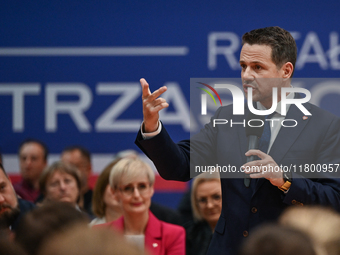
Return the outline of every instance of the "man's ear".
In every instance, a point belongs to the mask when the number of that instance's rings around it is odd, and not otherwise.
[[[291,77],[293,73],[294,68],[292,63],[291,62],[287,62],[281,67],[282,73],[282,77],[283,79],[287,79],[291,78]]]

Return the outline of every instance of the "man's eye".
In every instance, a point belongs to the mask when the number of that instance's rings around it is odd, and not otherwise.
[[[53,182],[49,185],[52,187],[57,187],[59,183],[60,182]]]
[[[257,65],[255,67],[256,70],[261,70],[263,68],[261,66]]]

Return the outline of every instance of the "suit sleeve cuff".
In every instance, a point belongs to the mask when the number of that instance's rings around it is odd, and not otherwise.
[[[142,122],[141,127],[141,134],[144,140],[150,139],[154,137],[160,133],[162,129],[162,125],[160,121],[158,121],[158,129],[156,131],[149,133],[144,133],[143,130],[143,126],[144,122]]]

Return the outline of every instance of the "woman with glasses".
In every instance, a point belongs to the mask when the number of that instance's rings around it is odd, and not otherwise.
[[[194,221],[185,224],[186,232],[186,247],[187,255],[205,255],[206,253],[216,225],[220,216],[222,208],[222,196],[220,179],[218,175],[209,173],[207,174],[202,174],[195,178],[192,184],[191,193],[191,202]]]
[[[154,186],[155,176],[153,170],[145,163],[139,159],[125,158],[115,164],[110,174],[110,184],[114,191],[121,206],[123,216],[117,220],[109,223],[103,224],[97,226],[107,226],[122,232],[128,240],[132,242],[150,254],[185,255],[185,231],[182,227],[164,222],[159,220],[151,213],[149,209],[151,202],[151,198],[154,192],[153,184]]]
[[[40,177],[39,184],[40,190],[44,197],[42,204],[50,202],[67,202],[75,207],[80,210],[77,204],[80,195],[81,185],[81,181],[80,174],[77,168],[71,165],[64,163],[60,161],[57,161],[45,169]]]

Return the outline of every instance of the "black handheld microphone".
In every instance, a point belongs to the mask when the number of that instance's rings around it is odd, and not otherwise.
[[[259,140],[262,135],[264,128],[264,126],[265,116],[262,116],[256,115],[251,112],[249,112],[246,119],[246,125],[245,129],[246,135],[248,138],[248,150],[254,149],[258,149],[259,147]],[[247,188],[250,186],[250,182],[251,178],[247,173],[244,180],[244,184]],[[251,155],[253,156],[247,156],[247,160],[246,161],[247,163],[253,161],[257,159],[255,155]],[[250,122],[248,121],[253,120]],[[250,124],[251,126],[248,125]]]

